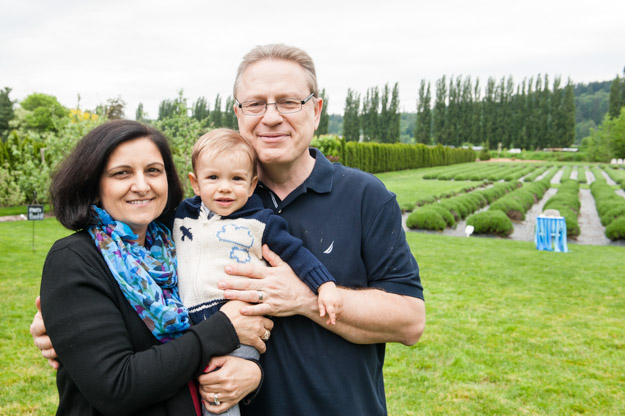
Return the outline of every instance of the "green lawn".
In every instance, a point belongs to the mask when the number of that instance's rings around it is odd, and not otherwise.
[[[19,215],[21,214],[26,215],[28,210],[28,205],[21,205],[23,206],[7,207],[0,207],[0,216],[6,216]],[[44,212],[49,212],[50,208],[48,204],[44,204]]]
[[[625,247],[570,245],[571,253],[540,252],[530,243],[498,239],[451,237],[422,233],[408,233],[408,241],[420,265],[426,295],[427,317],[426,330],[420,342],[414,346],[389,345],[385,367],[386,391],[390,415],[520,415],[625,414],[625,326],[622,321],[625,302],[623,263]],[[32,250],[32,222],[0,223],[0,293],[3,313],[0,322],[0,358],[1,376],[0,415],[53,415],[57,399],[53,372],[32,344],[28,328],[35,310],[34,299],[38,291],[40,272],[46,252],[54,240],[68,234],[52,219],[36,222],[36,254]]]
[[[422,180],[423,175],[435,170],[439,171],[447,167],[432,168],[392,172],[376,174],[379,179],[384,182],[388,189],[397,195],[398,204],[405,210],[412,210],[417,201],[434,197],[439,197],[444,194],[452,192],[458,192],[464,188],[478,186],[481,182],[469,181],[450,181],[428,180]]]

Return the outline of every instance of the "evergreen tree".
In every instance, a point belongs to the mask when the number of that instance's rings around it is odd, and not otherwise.
[[[362,109],[361,124],[364,141],[370,141],[375,140],[378,132],[378,124],[380,100],[378,87],[368,88],[362,104]]]
[[[360,96],[352,90],[348,88],[345,104],[343,122],[343,136],[346,141],[359,141],[360,137],[360,119],[359,115],[360,109]]]
[[[214,128],[218,128],[223,126],[223,115],[221,107],[221,98],[219,94],[217,94],[212,112],[210,114],[210,122]]]
[[[7,87],[0,91],[0,140],[5,141],[9,131],[9,122],[13,119],[14,115],[13,102],[10,98],[9,95],[12,89]]]
[[[483,108],[481,100],[481,88],[479,78],[476,78],[475,84],[473,88],[472,118],[472,129],[471,138],[470,142],[475,144],[483,142]]]
[[[326,92],[323,88],[320,94],[323,101],[323,105],[320,117],[319,125],[316,131],[316,136],[328,134],[329,121],[328,108],[329,99],[326,96]]]
[[[497,115],[496,110],[495,94],[496,86],[494,78],[489,77],[486,86],[485,95],[483,103],[483,116],[484,140],[492,144],[499,143],[495,135],[496,119]]]
[[[398,83],[395,83],[391,95],[391,99],[389,107],[389,115],[388,138],[389,138],[388,142],[392,143],[396,143],[400,141],[400,128],[401,116],[399,110],[399,90]]]
[[[430,144],[432,118],[430,84],[424,80],[421,80],[419,91],[419,96],[417,104],[417,111],[415,131],[415,136],[417,143]]]
[[[455,81],[453,76],[449,77],[448,92],[448,102],[446,114],[446,124],[447,140],[444,144],[458,146],[458,127],[460,115],[459,100],[459,92],[457,86],[457,82]]]
[[[225,107],[223,114],[223,126],[234,130],[238,130],[238,123],[234,109],[235,101],[232,96],[228,96],[226,100]]]
[[[380,113],[378,118],[378,122],[376,126],[376,131],[374,135],[375,140],[382,143],[388,143],[393,141],[389,137],[391,121],[389,107],[390,93],[388,83],[384,86],[382,93],[380,104]]]
[[[460,121],[458,130],[459,138],[459,144],[468,143],[480,143],[472,140],[473,126],[473,94],[471,77],[469,76],[463,81],[460,99]]]
[[[433,113],[432,134],[435,144],[448,144],[446,116],[447,105],[446,107],[447,93],[446,78],[444,74],[443,77],[436,82],[436,100]]]
[[[199,121],[201,125],[205,126],[208,125],[210,113],[209,105],[205,97],[201,96],[196,100],[192,106],[192,116],[195,120]]]
[[[137,107],[135,114],[135,120],[138,121],[145,121],[146,117],[147,119],[147,115],[144,111],[144,108],[142,103],[140,102]]]

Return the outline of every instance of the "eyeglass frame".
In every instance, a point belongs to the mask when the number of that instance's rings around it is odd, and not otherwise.
[[[274,105],[277,112],[284,115],[293,114],[302,111],[304,105],[308,102],[315,96],[315,92],[311,92],[308,96],[303,99],[299,100],[300,105],[300,109],[295,111],[285,113],[279,110],[278,106],[278,102],[269,103],[265,103],[265,108],[263,112],[256,114],[247,114],[243,109],[243,104],[250,102],[258,101],[262,102],[262,100],[252,100],[241,103],[235,98],[236,105],[241,109],[244,115],[251,116],[263,116],[267,111],[268,105]],[[285,99],[291,98],[290,96]]]

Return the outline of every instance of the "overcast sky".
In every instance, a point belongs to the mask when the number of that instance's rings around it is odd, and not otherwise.
[[[433,83],[443,75],[479,77],[483,86],[488,77],[514,76],[515,83],[540,73],[580,82],[611,80],[625,68],[625,0],[534,0],[518,1],[404,0],[291,1],[127,0],[92,1],[86,0],[8,0],[0,2],[0,87],[12,87],[11,99],[21,100],[35,91],[55,95],[64,106],[76,108],[79,93],[81,109],[91,109],[110,98],[120,96],[127,103],[126,116],[133,119],[140,101],[151,118],[157,117],[159,101],[175,97],[181,88],[190,103],[204,95],[211,104],[218,92],[224,98],[230,95],[236,69],[242,56],[255,45],[269,43],[286,43],[304,48],[315,60],[320,88],[325,88],[329,97],[329,112],[342,114],[348,87],[364,95],[368,87],[399,83],[401,110],[415,112],[419,81],[425,79]]]

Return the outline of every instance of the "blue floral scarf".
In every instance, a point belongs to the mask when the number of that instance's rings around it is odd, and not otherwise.
[[[169,229],[155,221],[149,224],[146,235],[145,246],[136,243],[137,235],[133,233],[130,227],[124,223],[114,220],[105,210],[92,205],[99,222],[89,228],[89,232],[121,289],[125,297],[157,339],[164,343],[182,335],[184,331],[190,327],[189,315],[178,295],[175,247]]]

